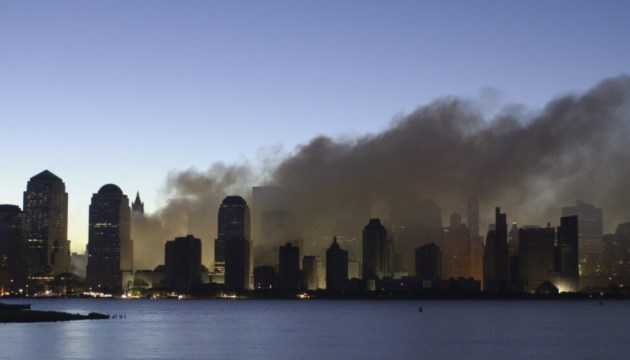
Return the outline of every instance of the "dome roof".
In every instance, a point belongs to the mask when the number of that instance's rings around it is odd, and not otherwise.
[[[123,193],[121,189],[116,185],[112,184],[106,184],[99,189],[98,194],[110,194],[123,195]]]
[[[246,203],[246,201],[240,196],[227,196],[222,202],[222,204],[227,205],[245,205]]]

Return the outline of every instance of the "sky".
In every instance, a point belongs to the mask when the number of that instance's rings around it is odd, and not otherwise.
[[[88,209],[91,196],[105,183],[116,183],[132,200],[138,190],[149,213],[163,207],[170,194],[164,189],[167,176],[191,169],[204,171],[216,163],[243,164],[258,169],[288,156],[320,134],[337,139],[352,139],[384,131],[395,120],[441,97],[473,98],[485,113],[492,114],[506,104],[520,104],[533,113],[541,110],[550,100],[563,95],[584,92],[604,79],[630,73],[629,1],[343,1],[339,2],[281,1],[0,1],[0,137],[4,151],[1,157],[0,203],[21,205],[28,179],[46,168],[64,180],[69,197],[69,234],[73,251],[83,252],[88,238]]]

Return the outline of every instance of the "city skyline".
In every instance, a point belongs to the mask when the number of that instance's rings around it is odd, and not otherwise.
[[[167,217],[174,204],[190,198],[217,199],[234,194],[248,197],[242,190],[283,178],[280,172],[307,155],[306,150],[365,150],[356,146],[389,135],[420,109],[440,108],[435,101],[457,100],[473,109],[459,108],[458,118],[476,120],[498,135],[514,121],[530,124],[551,105],[568,104],[564,95],[581,95],[592,92],[600,81],[630,72],[630,48],[625,38],[630,26],[624,17],[630,5],[625,2],[608,1],[596,4],[586,2],[457,4],[401,2],[391,7],[376,2],[335,4],[245,3],[241,4],[144,2],[130,4],[116,2],[86,4],[73,2],[3,3],[0,7],[0,46],[3,50],[0,116],[5,147],[16,151],[0,160],[1,166],[11,170],[0,188],[0,203],[20,205],[27,179],[47,168],[65,180],[68,197],[68,238],[73,252],[84,252],[88,237],[88,208],[91,194],[105,183],[115,183],[130,196],[139,190],[149,215]],[[627,122],[612,121],[603,131],[564,128],[573,136],[584,135],[552,154],[548,162],[529,163],[537,174],[513,188],[515,194],[524,194],[528,203],[546,203],[548,182],[567,183],[561,172],[577,164],[571,160],[556,172],[546,170],[556,161],[567,161],[567,148],[600,153],[605,161],[624,160],[616,143],[627,134]],[[620,210],[627,207],[627,195],[618,199],[620,206],[609,206],[610,196],[604,194],[622,175],[596,189],[555,200],[563,206],[582,200],[604,208],[606,233],[625,220]],[[541,213],[532,223],[546,223],[556,209],[533,209],[516,214],[514,204],[524,199],[479,199],[486,209],[501,205],[519,222]],[[542,150],[560,134],[539,132],[538,141],[515,144]],[[433,197],[446,211],[464,214],[465,198],[457,206],[437,194]],[[525,126],[512,134],[520,136],[535,132],[536,126]],[[592,171],[609,171],[615,164],[603,164]],[[623,166],[614,173],[623,175],[628,170]],[[329,143],[318,138],[322,134],[328,137]],[[590,185],[591,176],[581,181]],[[198,188],[204,183],[213,189]]]

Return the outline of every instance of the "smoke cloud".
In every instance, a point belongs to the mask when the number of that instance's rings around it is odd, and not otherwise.
[[[310,234],[324,224],[334,224],[358,235],[370,216],[381,215],[391,222],[402,224],[417,215],[417,203],[423,199],[434,199],[444,214],[459,212],[466,218],[466,201],[471,195],[479,198],[482,232],[491,220],[494,206],[501,206],[511,220],[518,220],[520,224],[558,224],[562,206],[573,205],[579,199],[604,208],[605,231],[613,231],[616,224],[630,220],[630,153],[628,149],[630,130],[630,76],[620,76],[602,82],[585,93],[564,96],[551,101],[537,114],[529,114],[520,107],[509,105],[491,118],[484,115],[478,102],[457,98],[444,98],[422,107],[410,114],[396,118],[385,131],[352,139],[337,140],[321,136],[298,148],[294,154],[266,162],[274,165],[257,173],[253,166],[214,164],[206,173],[193,170],[168,175],[165,189],[166,205],[150,217],[161,227],[159,241],[182,235],[188,231],[186,217],[193,212],[204,219],[207,240],[203,247],[210,247],[216,234],[216,220],[218,207],[223,197],[229,194],[237,194],[249,198],[252,186],[262,185],[261,178],[267,179],[266,183],[280,187],[283,201],[297,217],[301,235],[308,243]]]

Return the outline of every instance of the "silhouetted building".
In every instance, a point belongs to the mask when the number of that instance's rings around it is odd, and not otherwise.
[[[25,241],[26,236],[24,215],[18,206],[14,205],[0,205],[0,285],[5,292],[18,294],[20,289],[26,284],[27,272]]]
[[[528,291],[533,292],[543,283],[552,279],[552,274],[555,269],[554,263],[555,253],[555,229],[549,226],[545,228],[539,228],[527,227],[519,230],[519,271],[521,279],[526,280]]]
[[[329,290],[340,291],[346,288],[348,280],[348,252],[340,248],[336,237],[334,237],[333,242],[327,250],[326,253],[326,289]]]
[[[225,285],[227,289],[240,291],[250,289],[251,265],[250,218],[249,209],[244,199],[239,196],[229,196],[225,198],[220,206],[218,216],[218,236],[215,242],[215,272],[220,274],[225,273]]]
[[[126,290],[133,281],[133,245],[130,235],[130,213],[129,200],[119,187],[113,184],[107,184],[99,189],[98,193],[93,194],[89,211],[89,238],[87,248],[88,257],[87,270],[87,281],[90,285],[98,287],[106,291],[118,292],[122,290]]]
[[[584,202],[578,201],[576,205],[562,208],[562,217],[578,215],[579,266],[580,276],[590,276],[597,275],[601,272],[599,268],[603,243],[602,245],[603,228],[603,212],[601,208],[597,208],[593,205]]]
[[[144,215],[144,204],[141,200],[139,194],[139,192],[138,191],[136,197],[132,205],[132,211],[134,214],[143,215]]]
[[[439,281],[441,277],[442,259],[442,255],[439,247],[433,243],[422,246],[416,249],[415,253],[416,271],[416,278],[419,280],[429,280],[433,282]]]
[[[486,239],[483,259],[484,285],[483,287],[484,291],[501,291],[506,290],[509,277],[508,270],[509,265],[508,254],[508,239],[506,214],[500,212],[500,207],[495,208],[495,225],[493,230],[489,230]]]
[[[165,281],[170,288],[181,291],[189,291],[194,289],[201,284],[201,240],[190,234],[185,237],[179,237],[171,241],[167,241],[165,245]]]
[[[377,280],[390,275],[390,249],[387,232],[384,226],[381,224],[380,219],[370,219],[369,223],[364,227],[362,235],[363,243],[363,280]]]
[[[70,271],[70,242],[67,237],[68,195],[65,190],[65,183],[50,171],[46,170],[31,178],[27,184],[27,188],[24,194],[24,212],[26,216],[27,246],[27,258],[29,277],[53,276]]]
[[[302,263],[302,270],[304,282],[303,283],[306,290],[316,290],[325,288],[325,275],[324,264],[322,260],[319,256],[304,256]]]
[[[276,285],[275,286],[276,280],[276,275],[275,270],[273,266],[258,266],[254,268],[254,289],[261,290],[268,290],[273,289]]]
[[[301,288],[300,254],[299,247],[293,246],[290,242],[285,245],[279,247],[279,261],[278,284],[278,288],[285,290],[296,291]]]
[[[554,283],[561,292],[572,292],[579,291],[579,249],[578,232],[579,225],[578,216],[567,216],[561,218],[561,224],[557,231],[557,254],[556,269],[558,273]]]

